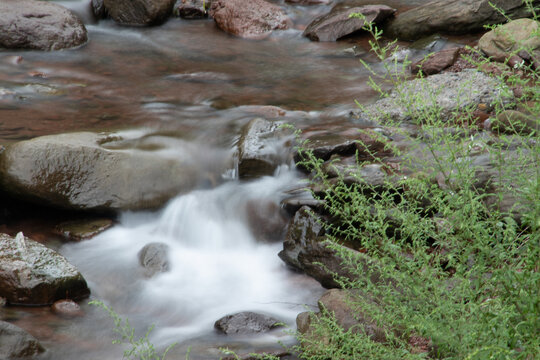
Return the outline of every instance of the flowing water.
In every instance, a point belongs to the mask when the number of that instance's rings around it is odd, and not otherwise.
[[[47,134],[85,130],[99,131],[144,129],[147,133],[167,131],[200,146],[202,152],[230,154],[242,126],[255,116],[280,117],[300,127],[345,120],[356,99],[365,103],[376,95],[366,85],[368,73],[347,50],[356,45],[362,58],[371,61],[366,37],[353,37],[334,43],[311,42],[300,35],[312,18],[329,10],[328,5],[300,6],[284,5],[295,26],[290,30],[278,32],[263,41],[248,41],[232,37],[218,30],[212,20],[190,21],[171,19],[161,26],[150,28],[122,28],[109,20],[94,22],[88,12],[88,1],[58,1],[82,15],[89,32],[89,43],[78,49],[54,52],[20,51],[0,51],[0,145]],[[242,352],[275,347],[276,341],[291,342],[292,338],[281,331],[254,337],[225,337],[213,332],[213,322],[226,314],[250,310],[272,315],[294,329],[294,317],[306,308],[312,308],[323,289],[313,280],[288,270],[277,256],[282,243],[262,243],[256,240],[257,234],[248,224],[250,202],[278,205],[288,191],[299,186],[299,176],[285,163],[275,176],[249,182],[229,180],[214,188],[197,190],[174,199],[158,212],[123,213],[118,225],[89,241],[61,246],[59,250],[84,274],[92,291],[91,298],[101,300],[129,319],[140,336],[151,324],[156,326],[149,338],[160,348],[174,342],[179,342],[169,358],[181,358],[191,345],[191,359],[219,359],[221,346]],[[102,310],[83,304],[84,317],[68,320],[52,315],[48,308],[5,308],[1,317],[25,328],[40,339],[49,350],[43,357],[50,359],[119,359],[122,349],[111,345],[113,323]],[[137,252],[150,242],[162,242],[169,246],[170,271],[151,278],[145,277],[138,265]],[[394,6],[414,6],[426,1],[385,1]],[[287,110],[282,113],[262,105],[275,105]]]

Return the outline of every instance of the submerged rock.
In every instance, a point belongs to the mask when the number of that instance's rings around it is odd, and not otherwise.
[[[491,6],[490,2],[502,10],[510,18],[514,19],[532,16],[522,0],[434,0],[400,14],[385,27],[385,35],[403,40],[415,40],[427,35],[436,33],[465,34],[483,30],[485,25],[504,23],[506,19],[501,13]],[[533,0],[534,5],[540,4],[540,0]]]
[[[28,359],[28,358],[33,357],[45,351],[45,350],[38,340],[19,327],[4,321],[0,321],[0,360]]]
[[[233,334],[249,334],[267,332],[277,327],[282,326],[279,321],[269,316],[252,312],[242,312],[231,315],[228,315],[216,321],[214,326],[216,330],[228,335]]]
[[[213,0],[210,10],[210,14],[214,19],[217,26],[224,31],[228,33],[239,37],[251,39],[260,39],[266,37],[274,30],[285,30],[289,28],[290,20],[281,8],[273,4],[263,0],[252,0],[248,1],[240,0]]]
[[[250,178],[254,178],[267,175],[273,175],[278,165],[287,162],[288,147],[286,143],[291,142],[292,138],[290,130],[280,127],[284,124],[280,122],[273,122],[260,118],[256,118],[251,121],[243,128],[242,133],[238,142],[238,174],[241,179]]]
[[[81,20],[67,9],[57,4],[44,1],[24,0],[1,0],[0,5],[0,48],[22,48],[42,50],[57,50],[75,47],[87,42],[87,32]]]
[[[161,273],[169,271],[170,267],[169,257],[168,259],[169,245],[162,243],[155,242],[145,245],[138,253],[138,257],[140,265],[144,268],[145,275],[148,277],[151,277],[158,273]]]
[[[71,300],[63,299],[64,300],[59,300],[53,303],[51,307],[51,311],[55,314],[64,317],[68,318],[79,317],[84,315],[79,305],[75,302]]]
[[[170,154],[163,149],[156,148],[164,143],[152,143],[148,138],[129,141],[123,141],[122,137],[102,135],[88,132],[44,136],[10,145],[0,156],[0,183],[6,192],[51,206],[81,210],[99,210],[103,211],[154,208],[161,206],[172,197],[180,192],[192,189],[204,175],[191,155],[177,150]]]
[[[378,24],[390,16],[394,14],[396,10],[384,5],[368,5],[357,7],[336,7],[329,13],[313,20],[304,31],[303,35],[312,40],[319,41],[335,41],[340,38],[362,29],[366,22],[371,22]],[[364,15],[366,19],[355,18],[351,18],[350,15],[356,13],[360,13]]]
[[[14,238],[5,234],[0,234],[0,296],[5,297],[9,304],[34,305],[43,305],[52,304],[57,300],[65,298],[78,299],[88,296],[90,291],[85,280],[79,271],[62,256],[56,252],[30,239],[20,233]]]
[[[166,20],[172,13],[172,11],[175,0],[104,0],[104,5],[108,13],[114,20],[116,22],[123,25],[153,25],[158,24]]]
[[[60,223],[55,229],[57,233],[61,235],[68,240],[73,241],[80,241],[89,239],[108,229],[113,226],[113,221],[110,219],[84,219],[80,220],[76,220]]]

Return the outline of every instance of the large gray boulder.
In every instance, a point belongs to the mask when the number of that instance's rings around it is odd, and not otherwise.
[[[471,32],[483,30],[484,25],[498,24],[506,22],[506,18],[488,3],[492,3],[504,11],[507,16],[513,19],[531,17],[530,13],[522,0],[435,0],[397,15],[395,19],[390,21],[385,29],[385,35],[405,40],[415,40],[427,35],[436,33],[467,34]],[[534,5],[540,4],[540,0],[533,0]]]
[[[328,14],[321,16],[312,21],[305,30],[303,35],[315,41],[335,41],[340,38],[362,29],[366,22],[372,22],[377,24],[394,14],[396,10],[384,5],[366,5],[358,7],[336,7]],[[366,20],[349,16],[355,13],[359,13],[364,15]]]
[[[228,33],[239,37],[251,39],[260,39],[266,37],[274,30],[284,30],[288,28],[290,21],[282,9],[278,6],[263,0],[252,0],[248,1],[242,0],[213,0],[209,13],[214,19],[217,26],[224,31]]]
[[[353,118],[363,121],[367,120],[376,122],[384,120],[391,120],[396,123],[407,121],[415,123],[422,119],[423,114],[436,113],[440,121],[448,121],[455,112],[464,110],[470,107],[482,103],[490,106],[499,100],[510,101],[510,99],[504,97],[504,84],[498,80],[490,77],[478,71],[467,69],[458,73],[449,72],[430,76],[426,78],[407,81],[400,85],[392,91],[390,95],[377,101],[373,104],[367,106],[361,111],[353,111]]]
[[[281,326],[279,321],[269,316],[253,312],[247,311],[225,316],[214,323],[215,329],[227,335],[234,334],[249,334],[267,332],[277,327]]]
[[[0,48],[22,48],[44,50],[57,50],[79,46],[87,42],[87,32],[81,20],[67,9],[57,4],[44,1],[24,0],[1,0],[0,5]]]
[[[21,232],[14,238],[5,234],[0,234],[0,297],[4,297],[9,304],[40,305],[52,304],[57,300],[66,298],[75,299],[80,299],[89,295],[90,291],[85,280],[79,271],[62,256],[53,250],[46,247],[37,242],[25,237]]]
[[[28,359],[29,358],[37,355],[45,351],[45,350],[36,338],[35,338],[22,329],[14,325],[4,321],[0,321],[0,360]]]
[[[0,180],[3,190],[17,196],[59,207],[83,210],[112,211],[157,208],[180,192],[190,190],[207,175],[189,150],[189,144],[174,138],[163,140],[158,137],[153,138],[149,136],[128,140],[120,136],[104,135],[87,132],[45,136],[13,144],[0,154]],[[174,141],[179,148],[166,148],[167,144]]]
[[[104,0],[103,3],[107,12],[114,21],[123,25],[153,25],[161,23],[167,19],[172,13],[172,11],[175,0]]]

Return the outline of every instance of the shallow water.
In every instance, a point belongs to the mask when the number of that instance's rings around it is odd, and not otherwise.
[[[87,0],[58,2],[82,14],[89,32],[89,43],[77,49],[54,52],[0,50],[0,145],[42,135],[84,130],[100,131],[133,130],[171,134],[201,147],[201,152],[231,152],[241,127],[255,116],[278,118],[302,127],[330,122],[347,122],[347,114],[356,101],[369,102],[376,94],[365,84],[369,73],[359,65],[358,58],[345,51],[356,45],[363,60],[375,61],[368,51],[368,38],[355,36],[333,43],[311,42],[300,35],[312,18],[329,10],[329,6],[300,6],[284,5],[295,26],[291,29],[276,33],[261,42],[235,38],[220,31],[211,20],[189,21],[171,19],[161,26],[150,28],[129,28],[116,25],[110,20],[94,22],[88,14]],[[220,358],[219,347],[231,347],[241,352],[276,347],[276,339],[288,343],[293,339],[279,330],[267,336],[226,338],[214,332],[213,321],[232,312],[251,310],[273,315],[294,329],[294,317],[306,308],[312,308],[323,289],[313,280],[288,270],[277,256],[282,243],[262,243],[256,240],[257,232],[248,226],[249,202],[277,204],[286,196],[286,191],[299,186],[299,176],[285,164],[278,175],[247,183],[229,179],[217,187],[193,192],[173,199],[161,211],[123,214],[118,225],[89,241],[59,246],[57,240],[44,235],[40,240],[54,246],[79,268],[89,283],[93,299],[99,299],[111,306],[123,317],[128,317],[141,336],[150,325],[156,325],[150,339],[160,347],[179,342],[169,358],[182,358],[191,345],[191,359]],[[49,350],[43,357],[47,359],[119,359],[123,349],[110,345],[113,323],[103,311],[81,302],[85,317],[70,320],[57,317],[46,308],[0,308],[0,317],[23,327],[39,338]],[[144,277],[137,263],[137,253],[145,244],[156,241],[168,244],[172,270],[149,279]],[[391,1],[381,2],[404,9],[427,1]],[[20,223],[32,228],[41,223],[36,219]],[[260,107],[266,105],[280,106],[283,110]]]

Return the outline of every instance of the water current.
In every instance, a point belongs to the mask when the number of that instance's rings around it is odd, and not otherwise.
[[[284,5],[295,26],[291,29],[276,33],[262,41],[248,41],[230,36],[216,28],[212,20],[188,21],[173,19],[156,28],[122,28],[108,19],[96,23],[88,13],[88,1],[58,1],[81,15],[89,32],[89,42],[81,48],[54,52],[0,50],[0,145],[43,135],[83,130],[102,131],[143,129],[147,132],[162,132],[188,140],[205,151],[230,153],[242,126],[256,115],[274,117],[265,105],[279,106],[287,111],[279,116],[299,127],[340,121],[357,100],[367,102],[376,95],[366,85],[368,73],[348,50],[355,46],[361,58],[371,60],[366,37],[353,37],[334,43],[311,42],[301,36],[302,30],[312,18],[329,10],[329,5],[303,6]],[[290,271],[277,256],[282,243],[261,243],[248,225],[249,203],[254,201],[278,205],[288,190],[299,187],[300,177],[287,163],[273,176],[246,183],[231,179],[214,188],[200,189],[173,199],[160,211],[121,214],[118,225],[91,240],[59,246],[59,250],[83,273],[92,291],[91,299],[99,299],[111,306],[123,317],[128,317],[140,336],[152,324],[156,326],[149,338],[160,348],[178,341],[169,358],[182,358],[191,345],[191,359],[218,359],[220,346],[244,351],[276,348],[277,339],[289,344],[293,339],[281,330],[266,336],[228,338],[217,334],[213,328],[214,321],[227,314],[248,310],[273,315],[295,330],[294,319],[298,313],[314,306],[323,289],[313,280]],[[82,302],[85,317],[66,320],[51,314],[48,308],[15,308],[3,312],[3,318],[24,327],[41,340],[48,350],[43,358],[56,360],[79,359],[119,359],[123,348],[111,345],[113,323],[103,311]],[[138,265],[137,252],[151,241],[169,245],[170,271],[151,278],[144,277]],[[382,1],[401,8],[425,1]]]

